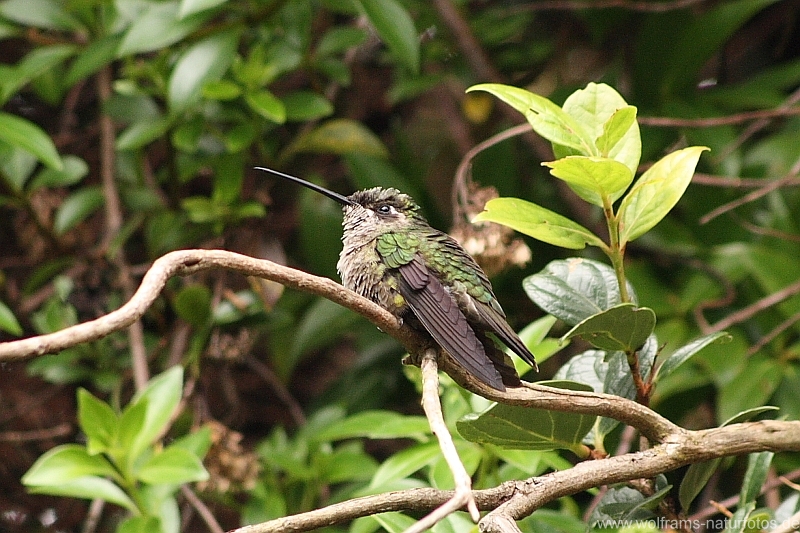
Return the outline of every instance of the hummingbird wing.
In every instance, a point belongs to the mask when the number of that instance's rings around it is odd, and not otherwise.
[[[470,373],[488,385],[499,390],[505,390],[502,377],[487,355],[483,345],[476,335],[454,298],[432,272],[431,273],[420,256],[416,255],[409,261],[396,267],[399,274],[399,291],[415,315],[436,342]]]
[[[505,318],[488,305],[482,304],[478,304],[476,307],[484,325],[502,341],[507,346],[518,355],[533,368],[538,371],[538,366],[533,355],[521,339],[505,320]]]

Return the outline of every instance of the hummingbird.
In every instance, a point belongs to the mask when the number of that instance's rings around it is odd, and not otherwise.
[[[488,386],[503,392],[507,386],[520,386],[520,379],[511,361],[490,336],[495,336],[532,367],[538,369],[533,355],[507,322],[505,314],[494,293],[489,279],[474,259],[458,242],[447,234],[430,226],[411,197],[394,188],[370,188],[345,196],[294,176],[264,167],[254,168],[302,185],[343,204],[343,247],[336,265],[344,286],[379,305],[410,326],[427,334],[463,368]]]

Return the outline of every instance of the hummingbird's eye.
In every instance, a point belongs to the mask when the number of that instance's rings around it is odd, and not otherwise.
[[[388,215],[393,213],[395,209],[391,206],[387,204],[383,204],[379,206],[378,206],[376,210],[379,214],[384,215]]]

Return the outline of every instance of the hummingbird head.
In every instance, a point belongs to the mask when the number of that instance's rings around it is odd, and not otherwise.
[[[343,224],[346,238],[350,236],[368,240],[388,231],[400,231],[411,228],[420,223],[427,224],[419,213],[419,207],[411,197],[393,188],[385,188],[377,187],[358,191],[348,196],[344,196],[302,179],[277,171],[262,167],[255,168],[294,182],[320,193],[338,202],[343,205],[344,215]]]

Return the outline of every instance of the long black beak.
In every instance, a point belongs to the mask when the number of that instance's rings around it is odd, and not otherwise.
[[[293,182],[297,183],[322,194],[344,205],[357,205],[355,202],[344,196],[329,190],[310,182],[294,176],[275,170],[263,167],[254,167],[254,169],[264,171]]]

